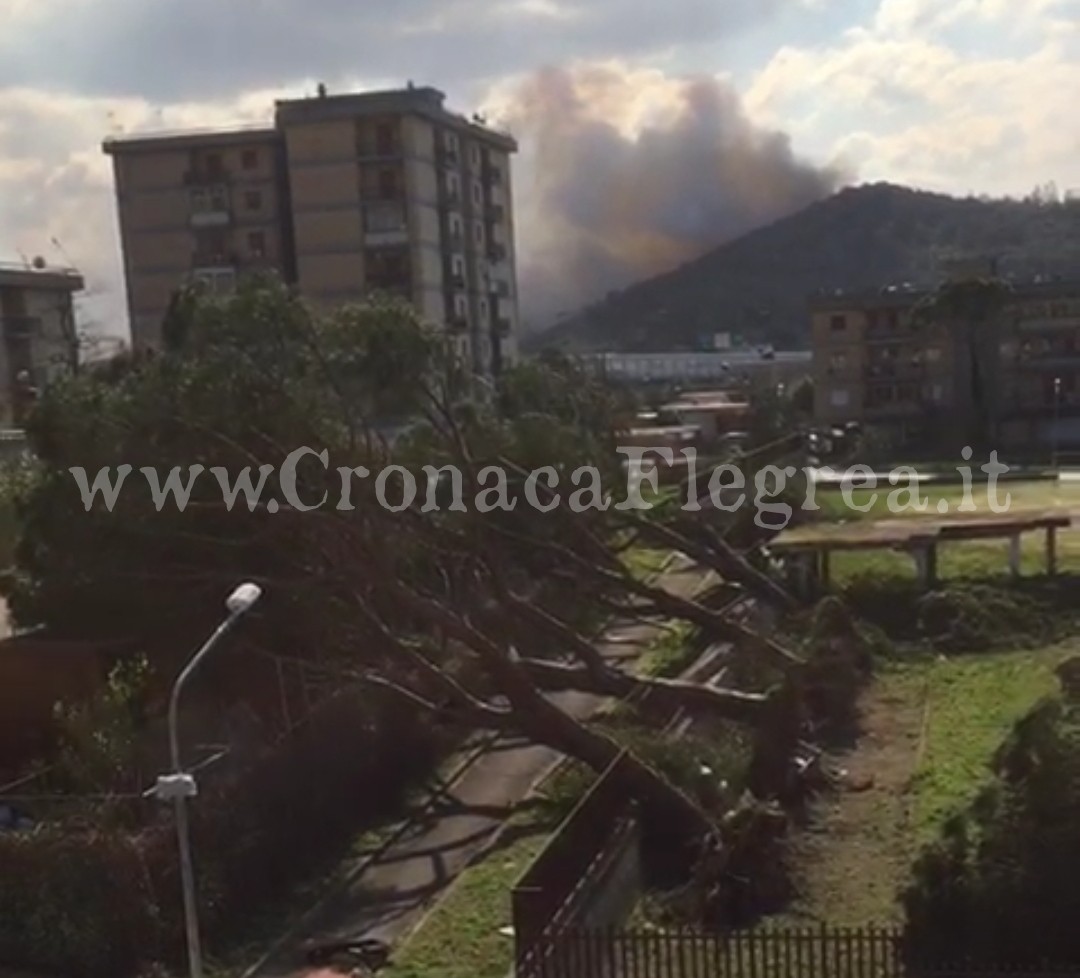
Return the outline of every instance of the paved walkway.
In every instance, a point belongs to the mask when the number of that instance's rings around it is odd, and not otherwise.
[[[355,939],[374,936],[392,944],[410,931],[419,921],[430,902],[454,880],[540,778],[560,758],[557,752],[504,736],[487,749],[456,782],[437,791],[409,830],[369,865],[274,954],[249,978],[322,978],[328,972],[307,967],[299,950],[309,940],[336,937]],[[614,660],[633,655],[655,632],[655,626],[623,623],[611,627],[600,650]],[[704,573],[682,562],[664,574],[664,586],[675,593],[690,595],[701,585]],[[553,697],[568,712],[581,719],[592,714],[603,700],[587,694],[568,692]]]

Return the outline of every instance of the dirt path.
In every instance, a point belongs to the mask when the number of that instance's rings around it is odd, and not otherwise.
[[[842,786],[813,803],[809,824],[795,834],[789,852],[798,896],[787,916],[800,923],[826,921],[835,925],[883,924],[899,919],[897,896],[907,880],[913,851],[909,828],[910,785],[917,765],[923,719],[925,696],[921,686],[885,675],[864,693],[860,706],[862,733],[852,750],[835,754],[832,760],[849,773]]]

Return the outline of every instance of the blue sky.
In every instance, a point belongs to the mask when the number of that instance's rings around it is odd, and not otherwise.
[[[674,169],[685,184],[710,150],[733,139],[764,145],[771,131],[789,136],[792,172],[840,164],[851,182],[890,180],[953,193],[1023,194],[1048,181],[1080,190],[1080,131],[1073,104],[1080,89],[1080,0],[251,0],[0,0],[0,257],[40,253],[55,261],[54,236],[89,276],[94,292],[93,314],[112,332],[123,331],[122,297],[110,172],[99,143],[110,132],[266,119],[274,96],[311,91],[318,79],[337,89],[414,81],[439,85],[465,111],[483,107],[524,131],[516,193],[524,218],[518,230],[524,254],[537,256],[560,235],[589,236],[567,213],[554,223],[546,212],[552,196],[579,203],[603,186],[552,187],[550,141],[562,125],[557,112],[536,110],[536,72],[556,66],[563,84],[576,91],[574,134],[609,147],[635,179],[647,180],[642,155],[662,166],[688,119],[688,76],[715,85],[711,135]],[[624,219],[654,220],[667,207],[687,226],[730,219],[720,237],[772,212],[766,206],[734,215],[713,187],[694,221],[695,197],[678,188],[655,196],[651,211],[630,210]],[[642,240],[634,258],[605,254],[615,279],[649,269],[641,254],[685,256],[655,236]],[[734,179],[751,165],[746,156],[714,168],[711,180]],[[781,193],[777,208],[802,198]],[[648,147],[637,146],[641,131],[649,130]],[[580,147],[573,159],[596,159]]]

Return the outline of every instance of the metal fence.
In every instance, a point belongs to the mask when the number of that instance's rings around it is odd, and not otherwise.
[[[750,930],[724,934],[685,930],[596,930],[570,929],[550,931],[534,942],[530,953],[517,969],[517,978],[945,978],[949,976],[979,978],[1063,978],[1080,974],[1080,968],[1042,964],[1030,967],[1002,966],[962,962],[914,962],[904,955],[901,929],[886,927],[827,927]]]

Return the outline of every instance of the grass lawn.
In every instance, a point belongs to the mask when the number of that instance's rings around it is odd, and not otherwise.
[[[1013,727],[1040,699],[1056,690],[1058,683],[1052,669],[1067,655],[1079,651],[1075,641],[1038,650],[975,655],[934,661],[921,667],[903,670],[901,681],[922,689],[925,706],[925,733],[912,784],[911,818],[914,840],[922,844],[932,838],[951,814],[969,805],[988,780],[990,761]]]
[[[393,964],[379,974],[387,978],[505,978],[513,963],[513,938],[499,931],[511,924],[510,893],[515,883],[539,853],[557,825],[558,817],[550,809],[529,806],[520,810],[507,824],[496,846],[463,872],[395,955]]]
[[[993,506],[1009,506],[1009,512],[1040,511],[1056,509],[1080,509],[1080,481],[1034,480],[1002,481],[997,484],[996,499],[990,499],[986,485],[973,484],[969,495],[962,484],[923,483],[914,485],[910,496],[905,484],[894,486],[883,481],[874,489],[853,488],[849,494],[854,506],[870,508],[865,512],[852,508],[838,487],[818,485],[815,498],[820,511],[810,513],[816,520],[837,521],[901,518],[933,518],[940,515],[994,516]]]

